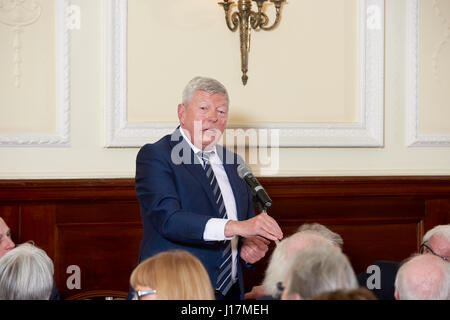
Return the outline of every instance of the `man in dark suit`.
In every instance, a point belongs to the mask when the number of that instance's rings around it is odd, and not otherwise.
[[[225,87],[218,81],[210,78],[196,77],[189,82],[183,93],[182,103],[178,105],[178,114],[180,125],[172,134],[164,137],[154,144],[148,144],[142,147],[137,156],[136,165],[136,192],[139,200],[143,227],[143,236],[140,248],[139,262],[160,252],[173,249],[184,249],[198,257],[204,265],[216,290],[216,299],[243,299],[243,291],[242,267],[238,263],[240,258],[247,264],[253,264],[262,258],[268,250],[269,240],[277,240],[282,238],[282,232],[276,221],[265,213],[255,214],[252,204],[251,190],[237,174],[237,167],[243,160],[237,155],[216,144],[222,135],[227,123],[229,99]]]

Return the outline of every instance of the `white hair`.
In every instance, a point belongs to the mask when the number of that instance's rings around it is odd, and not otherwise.
[[[229,98],[228,93],[224,85],[218,81],[212,78],[202,77],[196,77],[189,81],[189,82],[186,86],[183,91],[182,98],[182,102],[186,108],[188,106],[193,94],[198,90],[206,91],[211,94],[219,93],[224,95],[226,98],[228,104],[229,102]]]
[[[399,300],[450,300],[450,264],[439,257],[429,254],[422,255],[414,255],[405,261],[399,269],[396,276],[395,286]]]
[[[330,230],[330,229],[323,225],[318,223],[305,223],[298,228],[297,232],[310,231],[315,232],[327,239],[329,240],[335,245],[341,248],[342,249],[344,242],[342,237],[338,234]]]
[[[331,242],[314,232],[305,231],[295,233],[279,242],[271,255],[269,263],[265,273],[265,277],[262,284],[263,284],[266,294],[276,297],[281,294],[278,288],[278,283],[284,281],[289,269],[289,262],[292,258],[295,252],[308,247],[315,247],[316,245],[324,243],[331,244]]]
[[[329,292],[339,290],[350,290],[358,288],[358,283],[353,269],[350,262],[345,254],[333,245],[323,243],[297,252],[291,261],[286,283],[286,293],[288,297],[297,294],[303,299],[308,299],[325,292]]]
[[[438,225],[426,232],[423,238],[423,243],[428,242],[432,236],[442,236],[446,241],[450,243],[450,224],[446,224],[448,225]]]
[[[54,269],[53,262],[44,251],[29,243],[24,243],[6,253],[0,260],[0,300],[48,300],[51,294],[54,282],[53,277]]]

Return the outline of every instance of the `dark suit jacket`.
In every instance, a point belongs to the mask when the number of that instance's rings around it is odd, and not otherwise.
[[[380,288],[368,288],[370,290],[376,295],[379,300],[395,300],[394,294],[395,290],[395,281],[397,272],[400,266],[399,262],[379,260],[374,262],[373,265],[377,265],[380,269],[381,276],[380,280]],[[357,277],[359,285],[367,288],[367,283],[368,278],[372,276],[372,273],[361,272]],[[373,280],[368,282],[373,283]]]
[[[154,144],[148,144],[142,147],[137,155],[136,166],[136,191],[139,202],[143,228],[143,236],[140,247],[139,262],[160,252],[175,249],[185,249],[200,259],[209,274],[212,284],[216,284],[222,251],[225,245],[223,241],[203,241],[203,235],[207,221],[211,218],[219,218],[218,208],[214,200],[213,194],[204,170],[188,144],[178,129],[171,135],[167,135]],[[255,215],[252,203],[251,191],[245,182],[237,175],[237,166],[243,161],[240,157],[220,146],[216,146],[218,154],[222,160],[235,198],[238,220],[245,220]],[[243,291],[242,270],[239,263],[237,273],[242,297]],[[242,246],[239,240],[238,249]]]

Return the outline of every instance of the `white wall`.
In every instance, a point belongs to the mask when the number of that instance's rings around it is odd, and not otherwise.
[[[71,105],[70,124],[70,147],[0,147],[0,179],[52,178],[89,178],[134,177],[136,148],[105,148],[105,103],[104,34],[105,4],[103,0],[73,0],[72,3],[81,7],[81,29],[71,31],[70,56],[70,101]],[[281,148],[279,162],[280,166],[279,175],[288,176],[394,175],[450,175],[450,147],[406,147],[406,71],[405,67],[406,47],[406,0],[386,0],[385,107],[385,147],[372,148]],[[289,11],[295,4],[295,0],[284,7],[285,12],[279,28],[266,34],[260,33],[254,39],[250,58],[251,64],[248,87],[243,88],[240,82],[240,66],[238,44],[214,59],[221,60],[228,62],[218,67],[217,74],[222,75],[238,105],[251,104],[256,93],[261,95],[255,99],[268,102],[261,106],[261,112],[269,118],[278,114],[276,108],[269,103],[281,98],[278,90],[257,90],[257,84],[263,83],[266,78],[278,79],[277,70],[271,63],[270,52],[263,51],[264,45],[270,46],[270,41],[281,42],[275,38],[288,39],[294,36],[300,22]],[[177,60],[169,62],[180,76],[170,84],[166,81],[157,82],[158,76],[164,79],[164,74],[150,74],[150,79],[156,84],[164,84],[156,90],[166,93],[171,105],[162,108],[173,108],[174,118],[177,104],[184,82],[194,75],[191,70],[198,70],[194,65],[177,65]],[[222,11],[209,8],[188,13],[192,15],[217,14],[214,20],[204,18],[204,24],[212,23],[213,28],[222,28],[217,37],[209,33],[208,48],[237,43],[238,34],[229,32],[225,27]],[[421,112],[427,112],[426,103],[433,104],[429,116],[435,120],[427,122],[426,132],[433,131],[433,125],[439,132],[448,133],[447,128],[439,118],[447,106],[436,107],[431,101],[421,101]],[[1,103],[1,114],[16,116],[13,106]],[[442,51],[443,69],[447,68],[450,55],[448,48]],[[0,22],[0,37],[6,37],[9,29]],[[296,106],[295,96],[289,96],[286,105]],[[1,50],[11,47],[9,42],[1,38]],[[197,57],[201,52],[191,48],[185,53]],[[142,29],[142,41],[157,41],[145,37],[148,32]],[[51,0],[40,0],[44,8],[52,5]],[[195,27],[182,27],[188,37]],[[0,126],[0,132],[7,132],[6,126]],[[35,26],[31,25],[24,32],[32,31]],[[0,78],[6,77],[7,72],[1,72]],[[266,61],[267,66],[261,66],[262,61]],[[40,118],[40,112],[33,115]],[[207,5],[217,5],[214,1]],[[161,19],[162,23],[171,19]],[[449,78],[440,81],[447,81],[450,86]],[[427,19],[434,20],[431,14]],[[282,27],[289,24],[289,29]],[[323,114],[326,119],[330,114]],[[330,93],[323,91],[324,96]],[[3,79],[1,85],[6,86]]]

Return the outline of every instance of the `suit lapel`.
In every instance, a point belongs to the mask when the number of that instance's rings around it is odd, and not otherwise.
[[[214,196],[205,172],[197,157],[194,153],[192,149],[189,145],[183,138],[180,132],[179,126],[176,131],[172,135],[170,142],[171,146],[171,150],[177,149],[175,153],[180,155],[181,159],[183,159],[179,166],[185,168],[194,178],[201,186],[206,194],[207,194],[211,204],[215,210],[215,215],[219,216],[218,208],[214,200]]]

